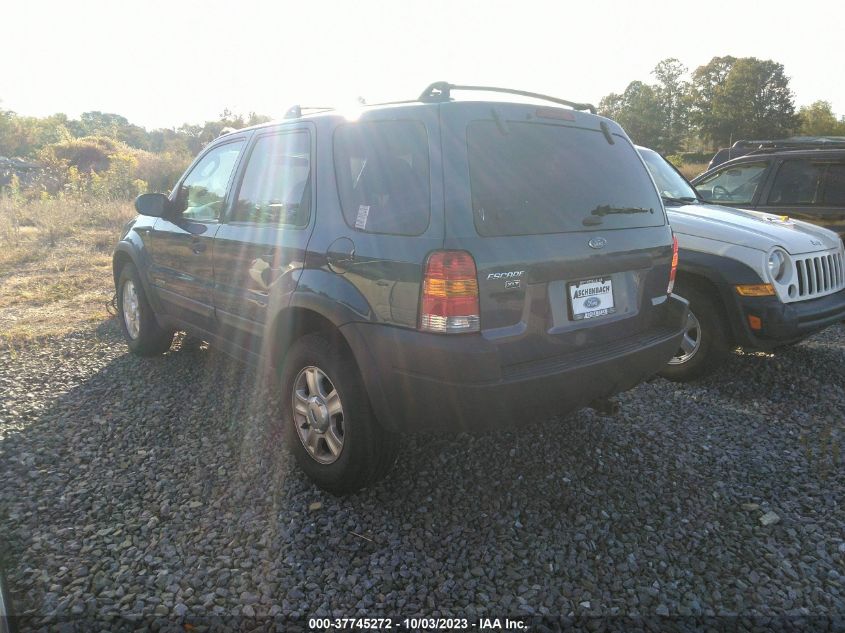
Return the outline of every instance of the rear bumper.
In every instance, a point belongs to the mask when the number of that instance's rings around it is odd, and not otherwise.
[[[686,316],[687,302],[672,295],[661,308],[661,320],[649,331],[613,342],[597,349],[584,349],[566,355],[518,365],[501,366],[495,345],[478,335],[445,336],[374,324],[351,323],[341,328],[355,355],[376,414],[383,425],[394,431],[475,430],[523,424],[550,415],[567,413],[593,401],[629,389],[658,371],[677,350]]]
[[[775,297],[747,298],[737,297],[737,306],[742,319],[746,341],[739,341],[741,345],[762,349],[769,349],[798,341],[822,330],[831,325],[845,320],[845,289],[840,292],[816,299],[785,304]],[[762,322],[762,328],[758,331],[752,331],[748,323],[748,316],[758,316]]]

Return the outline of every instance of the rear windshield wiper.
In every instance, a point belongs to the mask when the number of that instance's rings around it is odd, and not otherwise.
[[[583,226],[597,226],[602,224],[602,217],[606,215],[617,214],[655,213],[652,208],[634,207],[617,207],[609,205],[599,205],[590,212],[590,216],[585,217],[582,221]]]
[[[601,217],[606,215],[617,214],[655,213],[654,212],[653,208],[633,207],[616,207],[609,205],[599,205],[589,213],[592,215]]]

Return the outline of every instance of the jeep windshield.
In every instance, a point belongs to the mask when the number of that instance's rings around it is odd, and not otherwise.
[[[694,204],[699,200],[693,188],[661,155],[654,151],[646,148],[638,148],[640,153],[646,164],[664,201],[673,204]]]
[[[467,135],[473,210],[476,228],[481,236],[522,235],[590,231],[599,225],[603,230],[661,226],[666,223],[662,205],[652,182],[633,148],[625,138],[614,134],[614,144],[610,144],[602,131],[568,126],[508,121],[506,125],[492,121],[476,121],[469,124]]]

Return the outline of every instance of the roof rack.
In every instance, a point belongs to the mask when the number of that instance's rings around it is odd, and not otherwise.
[[[295,104],[288,109],[284,115],[284,119],[295,119],[303,116],[303,112],[307,112],[311,113],[334,110],[336,108],[329,106],[302,106],[298,104]]]
[[[814,148],[845,145],[845,136],[800,136],[781,139],[763,140],[738,140],[731,146],[733,148],[773,149],[810,147]]]
[[[580,111],[589,110],[592,114],[596,114],[596,108],[590,103],[579,103],[561,99],[543,94],[506,88],[487,86],[457,85],[441,81],[430,84],[421,94],[418,100],[424,102],[434,102],[447,101],[451,99],[452,90],[471,91],[481,91],[494,92],[518,95],[552,102],[567,106]]]

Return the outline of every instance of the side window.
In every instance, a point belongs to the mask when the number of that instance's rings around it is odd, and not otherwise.
[[[337,128],[334,138],[334,161],[340,201],[345,220],[349,226],[364,232],[409,235],[420,235],[428,228],[431,203],[428,142],[425,126],[415,121],[383,121],[345,124]]]
[[[828,165],[824,193],[824,204],[827,206],[845,207],[845,163],[832,163]]]
[[[814,205],[820,203],[821,184],[825,168],[824,164],[814,163],[808,160],[787,160],[780,166],[766,204],[779,206],[786,205]]]
[[[180,198],[184,203],[183,217],[198,221],[214,221],[219,219],[223,208],[227,187],[233,170],[243,146],[243,140],[219,146],[208,152],[191,171],[182,183],[179,194]]]
[[[300,226],[308,225],[311,207],[311,158],[310,135],[306,130],[269,135],[259,138],[250,154],[230,221]]]
[[[733,166],[720,171],[697,184],[696,189],[705,200],[721,203],[750,204],[763,179],[768,164],[764,161]]]

